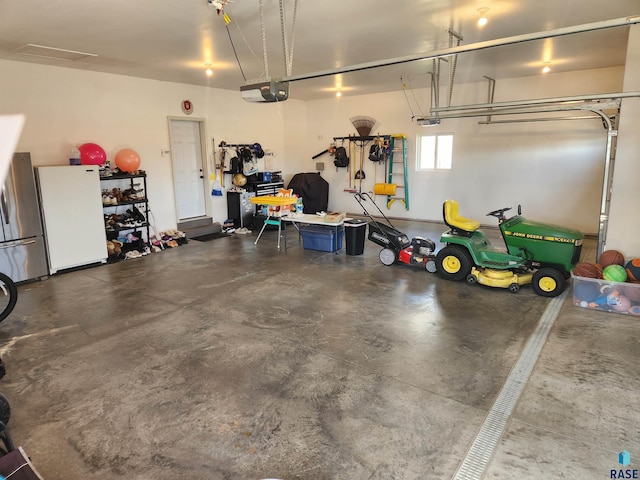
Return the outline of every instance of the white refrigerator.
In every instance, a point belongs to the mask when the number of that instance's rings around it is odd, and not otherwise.
[[[48,166],[35,168],[46,240],[50,275],[60,270],[97,263],[106,263],[108,255],[106,241],[100,183],[98,166],[88,165],[78,166]]]

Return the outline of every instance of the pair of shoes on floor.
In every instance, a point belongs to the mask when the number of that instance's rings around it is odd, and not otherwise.
[[[244,227],[237,229],[235,231],[236,234],[250,234],[251,232],[252,231]]]
[[[128,259],[139,258],[143,256],[144,255],[140,252],[136,250],[132,250],[125,253],[125,260]]]
[[[176,230],[166,230],[164,233],[167,235],[171,236],[174,240],[176,240],[180,238],[186,238],[186,234],[184,232]]]

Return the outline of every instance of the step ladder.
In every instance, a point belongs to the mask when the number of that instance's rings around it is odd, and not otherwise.
[[[403,196],[398,196],[398,192],[396,191],[396,195],[387,195],[387,208],[390,209],[394,202],[398,200],[404,204],[405,210],[409,210],[408,172],[407,167],[407,156],[406,135],[402,134],[395,134],[390,136],[390,154],[388,162],[388,184],[397,184],[396,190],[400,190]],[[402,183],[400,184],[398,179],[401,175]],[[397,171],[401,165],[403,171]],[[394,172],[394,165],[396,170]]]

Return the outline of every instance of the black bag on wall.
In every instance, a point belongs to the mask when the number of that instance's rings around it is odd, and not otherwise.
[[[335,157],[334,161],[334,165],[337,167],[348,167],[349,163],[349,159],[347,155],[346,150],[345,148],[341,146],[342,147],[337,147],[335,150],[334,157]]]

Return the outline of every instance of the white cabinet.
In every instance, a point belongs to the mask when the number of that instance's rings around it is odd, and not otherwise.
[[[81,266],[99,262],[105,263],[108,255],[105,236],[99,170],[98,166],[82,165],[80,166],[55,166],[37,167],[36,172],[47,247],[50,274],[55,274],[58,270]]]

